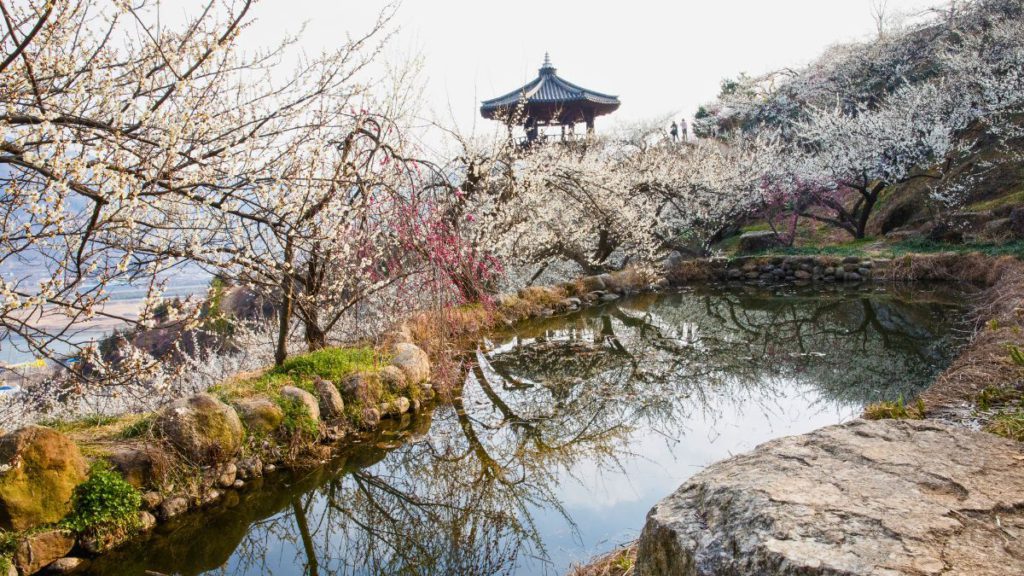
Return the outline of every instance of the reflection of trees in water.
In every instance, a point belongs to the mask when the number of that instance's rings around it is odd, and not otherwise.
[[[622,304],[523,327],[515,338],[479,355],[455,405],[419,419],[370,445],[349,451],[335,465],[296,476],[269,489],[242,493],[240,503],[217,514],[161,528],[172,532],[106,559],[95,569],[98,574],[141,574],[145,568],[172,573],[268,574],[286,572],[301,574],[499,574],[513,572],[521,562],[544,568],[547,553],[533,517],[537,510],[559,514],[573,531],[575,527],[556,494],[578,463],[600,470],[621,470],[633,429],[640,423],[674,437],[694,412],[728,411],[730,401],[753,397],[759,407],[795,385],[812,391],[813,399],[849,405],[910,392],[927,382],[951,354],[949,308],[936,304],[910,305],[886,294],[783,294],[769,297],[759,292],[700,293],[633,299]]]
[[[530,382],[547,389],[555,401],[574,395],[573,388],[585,380],[586,395],[609,387],[640,411],[665,399],[685,400],[695,407],[710,393],[740,395],[754,392],[767,397],[781,385],[794,382],[817,392],[823,400],[848,405],[912,395],[949,362],[954,351],[956,322],[949,306],[936,303],[912,304],[885,293],[840,292],[833,294],[726,292],[680,294],[656,300],[639,299],[592,314],[579,314],[557,329],[541,323],[535,333],[521,336],[492,353],[490,367],[501,383]]]

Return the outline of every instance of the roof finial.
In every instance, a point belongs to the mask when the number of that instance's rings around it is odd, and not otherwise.
[[[540,74],[554,74],[556,69],[554,67],[551,62],[550,57],[548,52],[545,52],[544,62],[540,70]]]

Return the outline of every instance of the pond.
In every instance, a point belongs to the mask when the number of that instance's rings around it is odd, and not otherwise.
[[[98,560],[90,571],[98,575],[165,574],[298,575],[339,574],[564,574],[570,565],[636,538],[652,505],[706,465],[776,437],[803,432],[856,417],[867,402],[912,397],[950,363],[967,334],[960,293],[920,286],[906,290],[873,288],[763,289],[708,286],[667,295],[634,297],[571,315],[531,322],[481,342],[474,366],[456,403],[399,424],[316,470],[276,475],[226,498],[217,508],[163,525],[146,541],[135,543]]]

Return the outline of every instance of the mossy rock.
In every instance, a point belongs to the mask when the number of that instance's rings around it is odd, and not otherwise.
[[[156,421],[156,428],[162,437],[166,439],[184,456],[194,463],[203,464],[214,464],[224,462],[233,457],[240,450],[244,437],[244,432],[241,420],[233,408],[209,394],[199,394],[189,398],[175,401],[160,411]]]
[[[75,443],[68,437],[55,430],[39,426],[28,426],[0,438],[0,525],[5,530],[27,530],[39,525],[57,522],[71,510],[71,501],[75,488],[87,479],[88,464]]]
[[[278,404],[264,397],[241,399],[234,401],[234,405],[246,429],[250,434],[261,435],[267,435],[272,433],[280,427],[284,419],[284,412]]]

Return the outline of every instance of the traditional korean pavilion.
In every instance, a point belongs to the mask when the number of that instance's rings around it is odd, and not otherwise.
[[[593,133],[595,118],[616,111],[621,104],[618,97],[601,93],[578,86],[560,77],[547,54],[537,78],[522,87],[502,96],[483,102],[480,109],[483,118],[501,121],[512,127],[520,125],[525,129],[528,143],[538,139],[540,126],[560,126],[563,141],[573,135],[576,123],[585,123],[587,135]]]

